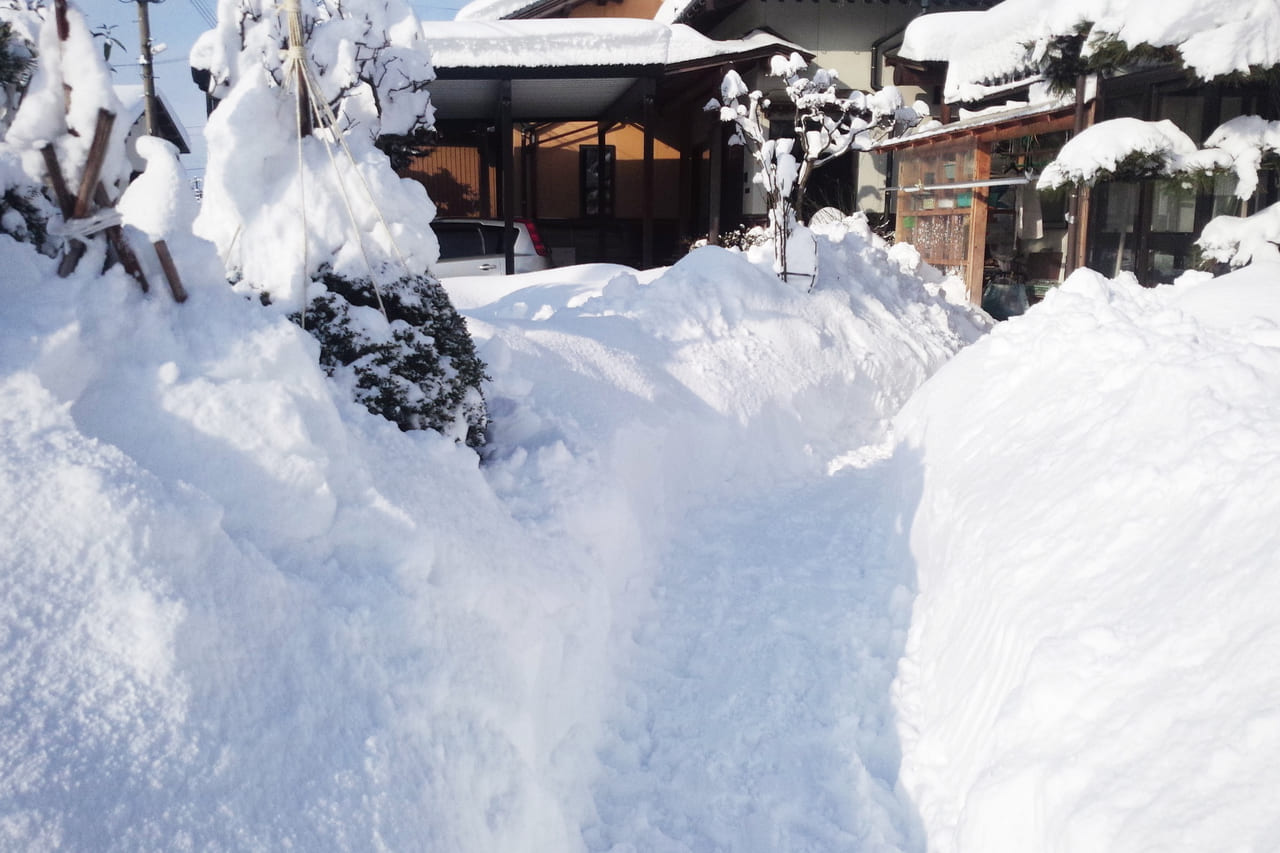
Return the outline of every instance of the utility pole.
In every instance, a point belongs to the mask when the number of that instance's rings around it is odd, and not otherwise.
[[[162,0],[137,0],[140,47],[140,63],[144,92],[144,109],[146,134],[156,136],[156,118],[155,93],[148,2],[162,2]]]

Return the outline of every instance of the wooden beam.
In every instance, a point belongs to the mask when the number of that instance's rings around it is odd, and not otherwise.
[[[652,87],[643,96],[643,169],[642,210],[642,266],[646,269],[653,267],[654,255],[653,245],[654,239],[654,197],[655,193],[654,142],[653,124],[655,120],[654,95]]]
[[[162,239],[152,243],[163,271],[170,286],[171,292],[176,302],[181,303],[185,302],[188,296],[182,283],[177,267],[167,246],[166,241]]]
[[[605,167],[608,124],[601,120],[597,125],[597,152],[595,168],[596,172],[596,261],[604,261],[605,235],[604,223],[605,217]]]
[[[969,243],[967,254],[966,281],[970,301],[981,306],[986,246],[988,209],[987,193],[974,191],[970,214]],[[974,180],[987,180],[990,176],[990,146],[978,145],[974,152]]]
[[[708,242],[713,245],[718,243],[722,226],[722,187],[724,164],[724,143],[723,123],[718,121],[713,125],[709,146],[710,156],[709,160],[708,223]]]
[[[115,119],[115,114],[101,108],[98,113],[94,132],[74,208],[73,218],[84,218],[88,214],[94,191],[97,186],[106,155],[111,132]]]
[[[514,245],[515,241],[512,236],[514,229],[514,168],[512,104],[512,81],[508,79],[501,82],[499,127],[500,143],[502,147],[502,179],[501,202],[504,224],[505,272],[510,275],[515,273]]]

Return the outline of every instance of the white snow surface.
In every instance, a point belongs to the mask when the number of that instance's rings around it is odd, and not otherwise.
[[[856,221],[821,239],[828,278],[810,294],[721,249],[702,249],[667,271],[588,267],[454,286],[494,376],[487,390],[495,425],[487,463],[434,433],[404,433],[346,400],[317,366],[316,344],[297,327],[226,286],[210,249],[173,243],[192,298],[179,307],[160,292],[146,297],[118,268],[96,277],[100,253],[60,280],[50,260],[1,235],[0,393],[0,834],[7,849],[537,850],[670,849],[818,849],[864,841],[885,850],[909,843],[917,830],[893,788],[896,769],[888,691],[910,608],[902,560],[883,557],[899,540],[866,531],[871,518],[887,529],[901,508],[869,471],[887,456],[887,419],[922,381],[985,325],[973,310],[947,305],[913,271],[910,253],[889,253]]]
[[[192,298],[180,307],[156,289],[147,297],[94,247],[69,279],[56,278],[53,260],[0,238],[0,758],[0,847],[16,850],[836,851],[1228,850],[1278,847],[1280,580],[1276,574],[1280,414],[1280,264],[1261,262],[1219,280],[1201,274],[1155,291],[1081,272],[1031,311],[983,337],[988,321],[938,295],[948,288],[909,245],[884,247],[858,218],[815,229],[818,281],[809,293],[736,253],[708,247],[660,271],[597,265],[446,283],[487,360],[493,432],[485,460],[434,433],[405,433],[350,402],[317,366],[317,344],[295,325],[226,286],[212,247],[183,232],[190,213],[175,207],[162,218]],[[140,193],[169,191],[171,162],[158,150]]]
[[[896,422],[924,477],[911,537],[919,593],[895,691],[903,755],[902,784],[925,825],[929,851],[1132,851],[1273,850],[1280,846],[1280,818],[1272,802],[1280,777],[1274,758],[1280,751],[1280,633],[1276,478],[1280,470],[1280,263],[1258,263],[1215,281],[1203,275],[1151,291],[1081,270],[1043,303],[960,354],[914,397]]]

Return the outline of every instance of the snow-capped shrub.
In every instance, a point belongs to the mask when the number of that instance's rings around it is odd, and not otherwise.
[[[809,179],[815,169],[854,150],[867,150],[881,138],[899,134],[928,116],[927,107],[919,104],[907,107],[899,91],[891,85],[871,94],[854,90],[840,95],[836,70],[819,68],[810,78],[803,75],[808,62],[796,52],[788,56],[774,55],[768,75],[784,80],[786,94],[794,106],[793,138],[774,138],[767,118],[770,102],[760,90],[751,91],[736,71],[729,70],[721,83],[720,98],[708,101],[703,110],[718,113],[721,120],[736,126],[729,143],[748,147],[757,165],[753,179],[764,193],[773,245],[775,270],[786,280],[789,274],[787,254]]]
[[[293,315],[321,344],[320,363],[331,376],[342,377],[357,401],[406,430],[431,428],[477,448],[484,444],[488,418],[479,386],[487,378],[463,319],[453,307],[439,283],[427,276],[408,276],[388,287],[375,289],[371,279],[351,280],[327,273],[318,280],[324,289],[309,301],[307,316]]]
[[[71,167],[73,176],[86,156],[99,106],[113,108],[113,96],[101,85],[110,75],[93,50],[81,61],[62,63],[63,51],[79,54],[91,38],[82,16],[73,8],[66,13],[71,47],[64,47],[58,38],[51,10],[20,0],[0,4],[0,231],[19,241],[30,243],[43,253],[53,256],[62,245],[60,239],[52,234],[49,222],[61,218],[44,183],[46,168],[38,147],[52,143],[59,160]],[[105,184],[117,187],[122,174],[110,167],[110,156],[102,177]],[[118,153],[123,145],[123,132],[114,135],[112,151]],[[68,92],[76,93],[76,109],[67,113]],[[45,55],[37,64],[40,43]]]
[[[205,130],[210,154],[196,231],[217,246],[231,280],[297,319],[320,341],[322,366],[364,405],[406,429],[432,428],[478,447],[488,420],[480,387],[485,375],[463,322],[429,271],[439,249],[429,225],[436,212],[421,183],[400,179],[377,141],[385,137],[414,138],[434,122],[425,84],[434,76],[415,15],[402,0],[305,3],[294,31],[303,49],[285,54],[278,48],[290,38],[289,14],[262,0],[221,0],[218,27],[204,34],[192,51],[192,65],[205,74],[208,91],[220,100]]]

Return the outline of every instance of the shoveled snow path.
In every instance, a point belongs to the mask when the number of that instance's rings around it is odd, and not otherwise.
[[[672,539],[654,588],[652,615],[620,643],[627,657],[616,716],[606,723],[601,756],[605,771],[594,792],[598,824],[583,828],[589,849],[611,851],[871,851],[916,849],[918,832],[915,813],[893,793],[900,760],[889,694],[908,625],[914,577],[904,540],[918,476],[899,458],[765,493],[747,494],[688,513]]]

